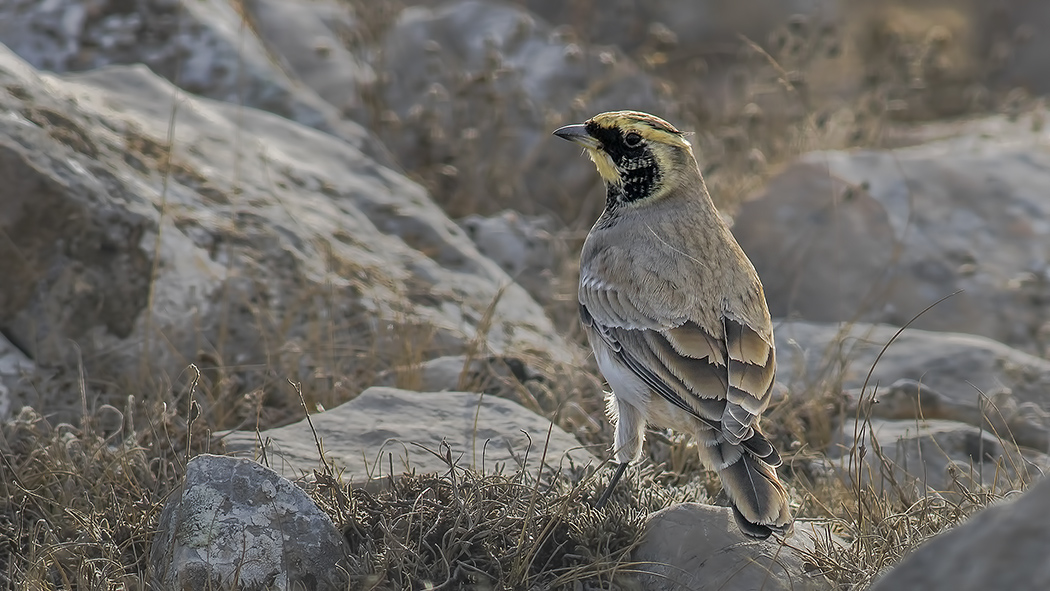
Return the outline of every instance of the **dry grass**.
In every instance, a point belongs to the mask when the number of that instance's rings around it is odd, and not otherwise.
[[[572,469],[551,479],[537,477],[543,460],[532,457],[535,469],[522,468],[513,473],[480,475],[456,466],[447,450],[433,450],[444,458],[450,471],[442,475],[409,476],[396,481],[379,494],[333,486],[319,486],[323,505],[344,528],[352,555],[351,578],[353,588],[398,589],[436,588],[607,589],[615,576],[634,568],[627,558],[646,515],[668,503],[669,491],[646,480],[619,503],[601,512],[589,508],[600,491],[590,469]]]
[[[192,450],[187,447],[189,424],[175,412],[177,407],[159,404],[140,412],[138,420],[130,410],[137,403],[131,398],[123,412],[107,405],[92,412],[78,425],[52,424],[36,412],[27,408],[3,425],[0,449],[0,580],[6,589],[109,589],[122,584],[128,589],[146,589],[147,557],[153,529],[166,494],[179,482],[187,456],[201,451],[208,439],[201,434]],[[109,433],[95,424],[116,418],[121,426]]]
[[[25,410],[0,426],[0,583],[4,589],[149,589],[146,557],[160,507],[181,479],[187,459],[210,448],[212,432],[235,427],[266,429],[300,418],[305,411],[331,407],[354,397],[384,371],[398,371],[398,384],[425,386],[411,369],[437,353],[427,329],[407,322],[374,326],[344,308],[345,298],[328,290],[303,295],[294,307],[302,313],[276,318],[265,308],[250,309],[271,354],[265,367],[240,367],[226,360],[221,342],[199,356],[180,377],[119,383],[38,381],[40,411]],[[651,432],[647,463],[618,489],[610,506],[599,513],[589,507],[609,473],[579,469],[547,481],[535,477],[535,467],[509,474],[476,475],[451,465],[445,475],[408,477],[379,492],[350,489],[324,471],[309,492],[344,530],[354,554],[354,589],[447,588],[609,588],[614,573],[632,569],[628,554],[646,514],[677,501],[709,501],[719,490],[715,480],[700,468],[693,442],[668,433]],[[847,32],[794,20],[769,39],[751,42],[744,76],[721,104],[683,101],[684,128],[694,128],[712,194],[728,212],[761,184],[768,173],[807,149],[883,144],[896,121],[981,111],[998,104],[1015,110],[1024,96],[995,97],[974,87],[970,101],[949,114],[933,111],[943,93],[944,35],[908,35],[888,16],[867,21],[866,87],[844,102],[810,92],[805,82],[835,60]],[[830,535],[806,555],[812,569],[827,576],[832,589],[861,589],[918,544],[993,501],[1028,485],[1022,478],[1007,488],[989,489],[962,483],[956,496],[882,494],[854,479],[828,478],[814,470],[846,410],[841,395],[841,372],[846,357],[828,358],[827,370],[772,406],[765,422],[777,447],[785,451],[785,473],[799,517],[823,520]],[[546,379],[463,385],[510,397],[580,436],[584,444],[607,445],[612,433],[602,415],[601,382],[595,367],[560,367],[529,359]],[[578,209],[564,212],[555,295],[547,310],[568,337],[583,343],[575,318],[575,256],[588,223]],[[498,210],[514,204],[514,196],[450,190],[447,167],[434,161],[409,171],[454,211]],[[696,57],[646,45],[635,57],[655,76],[674,81],[673,92],[684,97],[699,95]],[[365,36],[346,40],[351,47],[374,43],[395,15],[388,3],[356,2]],[[67,423],[47,416],[49,399],[79,399],[81,419]],[[375,128],[388,129],[382,106],[371,97]],[[499,131],[500,120],[481,121],[476,126]],[[488,355],[484,342],[477,342],[470,355]],[[289,379],[302,385],[302,399],[286,385]],[[483,186],[485,178],[459,186]],[[878,448],[852,452],[880,455]]]
[[[540,479],[543,445],[524,451],[524,468],[509,473],[480,475],[454,465],[445,451],[448,473],[405,477],[380,490],[353,488],[321,467],[308,491],[344,532],[351,548],[352,589],[498,588],[609,589],[614,577],[638,568],[630,562],[630,551],[647,514],[677,502],[712,502],[719,489],[717,479],[700,467],[692,441],[663,432],[650,432],[647,459],[617,490],[611,503],[600,512],[591,508],[610,472],[580,467]],[[0,580],[9,589],[148,589],[147,551],[162,504],[180,480],[188,457],[209,450],[209,432],[196,405],[175,406],[174,399],[143,405],[130,397],[126,408],[98,407],[80,425],[54,424],[28,408],[3,426],[0,444]],[[953,495],[928,494],[918,497],[877,492],[855,475],[848,481],[808,469],[823,453],[815,446],[831,437],[828,409],[841,408],[837,392],[829,390],[795,394],[774,408],[768,421],[776,444],[787,451],[785,474],[799,519],[817,519],[828,536],[803,554],[811,569],[828,577],[830,589],[861,589],[922,541],[958,523],[978,509],[1028,485],[1023,479],[1006,488],[987,489],[962,478]],[[893,462],[876,448],[852,452],[875,454],[890,468]],[[595,432],[588,439],[606,441],[610,433]]]

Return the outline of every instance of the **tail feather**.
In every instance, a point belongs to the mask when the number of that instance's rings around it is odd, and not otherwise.
[[[750,536],[766,538],[774,531],[785,533],[792,522],[786,493],[773,468],[748,454],[743,454],[739,460],[719,471],[723,485],[734,507],[734,513],[742,530]]]
[[[766,438],[760,433],[756,431],[751,437],[741,443],[755,457],[761,460],[768,465],[774,467],[778,467],[782,464],[782,460],[778,452]]]
[[[752,438],[736,446],[721,438],[701,447],[705,463],[718,471],[724,489],[733,506],[734,515],[741,530],[750,537],[765,538],[774,532],[783,533],[789,531],[792,519],[787,500],[787,494],[776,473],[775,465],[779,465],[779,455],[757,430]],[[766,457],[761,457],[758,453],[764,453]],[[760,438],[761,442],[751,441]]]

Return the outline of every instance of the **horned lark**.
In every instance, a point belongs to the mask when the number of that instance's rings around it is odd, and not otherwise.
[[[781,457],[759,430],[759,417],[769,403],[776,368],[772,329],[763,289],[756,272],[713,205],[689,142],[678,129],[654,115],[631,111],[600,113],[583,124],[564,126],[553,133],[583,146],[607,186],[606,208],[592,228],[582,249],[579,290],[580,314],[601,371],[613,391],[607,397],[608,414],[615,425],[614,454],[619,467],[597,505],[602,506],[629,463],[639,458],[647,424],[691,434],[697,438],[703,463],[718,472],[742,532],[763,539],[773,531],[786,532],[791,520],[785,489],[775,473]]]

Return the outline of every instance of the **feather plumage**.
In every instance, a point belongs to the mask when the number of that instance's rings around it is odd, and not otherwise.
[[[633,462],[640,453],[646,422],[691,432],[698,440],[703,463],[718,472],[744,532],[760,538],[789,527],[791,520],[786,491],[775,473],[782,459],[759,429],[759,417],[769,403],[775,376],[775,353],[770,320],[760,279],[712,204],[689,143],[676,128],[653,116],[632,111],[599,114],[583,125],[560,129],[556,134],[582,143],[596,161],[608,165],[602,175],[608,187],[607,208],[592,228],[582,250],[579,295],[581,317],[602,372],[611,387],[610,413],[617,424],[614,452],[619,463]],[[635,183],[631,174],[646,175]]]

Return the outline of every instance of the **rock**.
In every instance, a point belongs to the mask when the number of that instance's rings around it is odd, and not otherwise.
[[[228,452],[256,454],[259,440],[267,441],[266,456],[276,471],[290,477],[311,471],[319,466],[316,437],[323,443],[326,459],[355,483],[362,484],[408,472],[418,473],[447,472],[446,452],[459,466],[485,472],[503,469],[512,472],[523,466],[531,471],[538,468],[542,455],[547,468],[567,467],[570,463],[580,466],[597,461],[575,438],[547,420],[510,401],[493,396],[462,392],[434,392],[424,393],[374,386],[347,403],[294,424],[257,433],[245,431],[230,432],[222,437]]]
[[[1050,401],[1046,394],[1050,376],[1050,363],[983,337],[907,329],[882,353],[863,393],[860,389],[883,347],[899,329],[882,325],[825,325],[803,322],[783,322],[776,326],[779,379],[787,384],[791,397],[845,388],[848,404],[837,418],[826,460],[817,463],[829,473],[850,481],[862,472],[865,481],[880,490],[919,496],[931,491],[946,491],[974,484],[1004,486],[1050,467],[1047,442],[1050,425],[1047,417]],[[858,470],[861,461],[853,449],[864,446],[863,472]]]
[[[188,589],[226,588],[344,590],[348,584],[347,550],[343,537],[330,518],[318,508],[305,492],[267,468],[249,460],[204,454],[196,457],[187,464],[185,480],[180,491],[170,497],[161,514],[150,554],[154,589],[169,591]]]
[[[143,359],[172,377],[203,352],[222,363],[250,368],[276,358],[294,378],[305,380],[333,371],[307,347],[312,334],[342,335],[322,347],[374,347],[380,351],[409,347],[423,358],[478,350],[494,353],[522,351],[568,362],[577,354],[556,333],[540,306],[493,262],[478,253],[470,239],[415,184],[341,140],[258,110],[186,96],[141,66],[108,68],[60,78],[40,74],[0,47],[0,85],[11,90],[0,94],[0,177],[0,277],[0,330],[38,364],[77,368],[71,340],[80,345],[88,374],[100,381],[143,367]],[[257,387],[262,377],[239,373],[246,389]],[[165,155],[170,123],[173,134],[171,160]],[[362,132],[360,142],[375,142]]]
[[[866,396],[870,396],[875,386],[886,388],[901,379],[914,380],[955,402],[977,404],[980,396],[993,394],[1007,388],[1019,404],[1029,403],[1050,412],[1050,398],[1046,395],[1050,382],[1050,362],[985,338],[970,335],[933,332],[907,328],[886,350],[875,364],[881,350],[899,329],[891,326],[862,324],[826,324],[792,321],[778,323],[774,329],[777,345],[778,377],[793,394],[824,388],[860,389],[874,364]]]
[[[380,373],[372,385],[419,391],[463,391],[489,394],[515,402],[536,413],[553,418],[560,425],[579,438],[587,440],[599,436],[607,427],[601,415],[593,415],[584,408],[585,402],[563,396],[564,389],[581,377],[595,388],[601,388],[600,383],[593,383],[594,377],[578,366],[537,364],[537,359],[504,355],[500,356],[472,357],[469,364],[465,355],[439,357],[419,363],[398,366]]]
[[[650,515],[643,529],[641,541],[631,555],[631,560],[643,574],[632,575],[641,588],[653,590],[702,589],[719,589],[723,591],[825,589],[831,588],[827,581],[805,573],[803,559],[795,546],[811,543],[811,538],[795,533],[786,545],[771,539],[759,541],[747,537],[737,530],[729,508],[686,503],[668,507]]]
[[[997,3],[994,16],[1001,33],[992,48],[993,63],[996,67],[991,79],[1000,88],[1023,87],[1035,96],[1050,93],[1050,76],[1042,60],[1050,51],[1050,4],[1028,0],[1011,0],[1004,3]]]
[[[988,393],[977,400],[955,400],[915,380],[902,379],[867,396],[859,388],[847,392],[851,403],[846,410],[847,416],[856,416],[858,408],[861,416],[907,421],[937,419],[961,422],[981,428],[1016,444],[1046,453],[1050,451],[1050,414],[1030,401],[1019,405],[1009,389],[1001,389]]]
[[[743,105],[759,106],[775,120],[785,117],[800,121],[818,111],[838,109],[846,98],[852,113],[884,119],[929,120],[988,110],[991,100],[1019,86],[1036,95],[1044,93],[1050,84],[1040,60],[1050,46],[1050,36],[1046,33],[1050,10],[1034,0],[923,0],[915,1],[893,0],[741,0],[737,2],[676,0],[612,0],[598,5],[592,0],[518,0],[518,4],[585,42],[615,45],[646,65],[648,70],[673,86],[675,95],[689,97],[682,106],[708,120],[739,119]],[[782,133],[756,152],[762,158],[785,138]],[[858,127],[830,135],[845,144],[848,133],[868,126],[858,120]],[[783,93],[774,89],[785,82],[784,73],[795,89]],[[439,5],[439,0],[410,0],[411,4]],[[719,132],[704,124],[701,133]],[[763,54],[749,48],[749,42],[761,47]]]
[[[1050,182],[1050,150],[1045,145],[1048,132],[1011,129],[1011,133],[988,137],[968,135],[901,149],[813,152],[773,179],[759,197],[742,205],[733,231],[763,279],[772,314],[825,322],[860,320],[902,325],[940,299],[962,290],[919,316],[911,326],[932,330],[966,332],[985,336],[1040,353],[1049,339],[1047,284],[1050,279],[1050,202],[1042,188]]]
[[[1050,480],[1044,479],[1026,492],[1011,499],[984,509],[960,525],[925,542],[872,586],[870,591],[891,591],[899,589],[923,589],[929,591],[984,591],[992,589],[1040,590],[1050,588],[1050,561],[1045,560],[1050,550],[1050,528],[1046,527],[1045,515],[1050,514]]]
[[[552,242],[553,224],[549,217],[525,216],[511,210],[505,210],[493,216],[471,215],[459,221],[460,225],[477,246],[481,253],[498,263],[502,269],[539,301],[544,302],[549,301],[552,295],[552,286],[555,258]]]
[[[828,459],[821,462],[827,470],[847,483],[855,483],[858,475],[879,494],[903,495],[912,502],[929,494],[948,494],[952,491],[1011,490],[1016,482],[1026,480],[1050,468],[1050,458],[1045,453],[1019,452],[1009,439],[1001,439],[989,431],[954,421],[940,420],[893,420],[871,419],[860,422],[847,418],[838,430],[827,452]]]
[[[291,74],[344,114],[353,114],[356,121],[365,121],[366,110],[361,97],[376,80],[376,74],[370,65],[346,48],[342,37],[353,32],[356,27],[348,5],[329,1],[251,0],[243,3],[243,7],[255,33],[273,56],[278,59],[283,71]]]
[[[23,379],[26,374],[31,374],[35,369],[35,364],[20,350],[12,344],[4,335],[0,333],[0,421],[7,419],[16,408],[16,402],[22,402],[17,395],[21,393],[24,388]]]
[[[562,37],[547,24],[514,5],[459,0],[434,9],[415,7],[406,9],[384,36],[377,70],[392,73],[380,82],[382,98],[388,111],[380,135],[406,169],[428,178],[443,178],[430,184],[436,197],[453,215],[490,214],[509,206],[525,214],[552,213],[565,223],[584,217],[596,216],[604,202],[597,177],[572,146],[552,143],[551,132],[560,125],[580,121],[600,111],[631,108],[659,113],[673,120],[677,109],[663,97],[659,85],[614,47],[591,48]]]
[[[310,39],[317,35],[316,10],[296,9],[294,18],[284,20],[285,36],[279,40],[269,24],[278,16],[261,3],[247,3],[270,45],[286,52],[273,57],[241,16],[239,4],[223,0],[146,0],[129,3],[118,0],[14,0],[0,3],[0,42],[38,69],[60,73],[92,70],[112,65],[142,64],[190,93],[264,110],[337,136],[390,167],[384,150],[375,150],[357,124],[344,119],[338,108],[324,101],[316,92],[294,80],[295,72],[277,67],[283,61],[308,71],[294,56],[289,38]],[[368,81],[367,67],[349,66],[341,53],[328,64],[348,87],[356,87],[352,82]],[[346,95],[336,104],[340,106],[359,100]],[[316,82],[313,70],[306,77]]]
[[[546,382],[546,377],[539,371],[529,366],[523,359],[504,356],[492,356],[471,359],[468,364],[466,356],[443,356],[420,363],[395,367],[378,375],[374,385],[418,390],[423,387],[428,391],[459,391],[482,392],[507,397],[514,383],[520,385],[535,381]]]
[[[694,55],[739,42],[739,34],[763,43],[773,30],[787,22],[791,16],[801,14],[832,21],[836,11],[836,0],[751,0],[729,3],[713,0],[698,1],[682,0],[613,0],[598,7],[589,0],[524,0],[518,4],[554,24],[572,26],[581,38],[595,44],[618,45],[626,51],[633,51],[659,42],[665,47],[682,48],[682,53]],[[440,4],[439,0],[417,1],[412,4]]]

